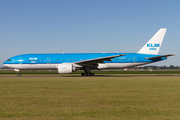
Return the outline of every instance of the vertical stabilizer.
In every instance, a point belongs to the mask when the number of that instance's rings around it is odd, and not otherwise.
[[[147,54],[152,54],[157,55],[160,49],[163,39],[167,29],[165,28],[161,28],[147,43],[142,47],[138,53]]]

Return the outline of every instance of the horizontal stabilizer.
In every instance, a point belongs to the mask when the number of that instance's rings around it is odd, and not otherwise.
[[[149,60],[158,59],[163,57],[167,57],[166,58],[170,56],[174,56],[176,54],[170,54],[166,55],[158,56],[155,57],[145,58]]]

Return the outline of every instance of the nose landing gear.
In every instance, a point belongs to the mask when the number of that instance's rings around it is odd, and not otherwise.
[[[17,76],[20,77],[22,75],[18,72]]]
[[[13,70],[17,72],[17,76],[20,77],[21,76],[20,71],[19,69],[15,69]]]

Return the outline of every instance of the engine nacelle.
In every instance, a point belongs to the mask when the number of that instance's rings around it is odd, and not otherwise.
[[[64,74],[73,73],[71,72],[75,71],[75,66],[74,68],[72,64],[59,64],[58,67],[58,73],[60,74]]]

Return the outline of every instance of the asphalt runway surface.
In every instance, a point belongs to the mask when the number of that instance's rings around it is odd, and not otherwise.
[[[180,75],[102,75],[88,76],[79,76],[75,75],[77,76],[73,75],[75,76],[71,75],[57,76],[44,76],[46,75],[42,76],[42,75],[37,76],[39,75],[35,76],[31,75],[33,76],[25,76],[27,75],[23,76],[23,75],[20,77],[180,77]],[[13,76],[5,76],[1,75],[3,76],[0,75],[0,77],[19,77],[15,75]]]

